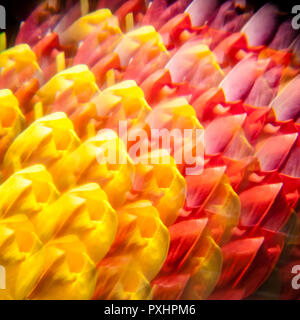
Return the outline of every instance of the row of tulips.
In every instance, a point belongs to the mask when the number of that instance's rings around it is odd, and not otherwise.
[[[299,137],[300,97],[299,89],[300,38],[274,6],[266,5],[254,13],[250,6],[241,1],[231,1],[179,0],[168,6],[167,1],[119,0],[111,1],[101,0],[91,8],[89,1],[67,1],[64,7],[57,1],[43,2],[21,26],[15,46],[0,53],[0,136],[1,185],[0,190],[0,262],[7,270],[7,290],[0,292],[1,299],[190,299],[299,298],[299,293],[291,287],[292,267],[300,263],[299,195],[300,189]],[[185,173],[189,163],[175,163],[174,148],[168,153],[159,148],[135,157],[129,151],[130,145],[118,130],[120,121],[126,121],[128,125],[126,136],[130,137],[141,131],[149,133],[144,139],[151,140],[151,129],[204,130],[204,161],[193,176]],[[113,149],[126,160],[126,164],[99,163],[98,158]],[[154,165],[141,163],[139,158],[157,159]],[[186,141],[192,151],[196,148],[195,140]]]

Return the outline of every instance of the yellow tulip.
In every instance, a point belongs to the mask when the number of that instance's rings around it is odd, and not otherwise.
[[[86,37],[94,31],[99,30],[99,31],[108,33],[109,36],[114,34],[121,33],[119,26],[118,19],[112,15],[111,11],[107,9],[101,9],[81,17],[76,21],[66,30],[62,34],[61,39],[62,43],[67,43],[78,42]]]
[[[72,122],[68,119],[64,113],[54,113],[37,120],[33,123],[16,138],[8,149],[3,161],[3,173],[5,177],[8,177],[12,172],[30,165],[35,164],[42,163],[47,166],[51,166],[56,161],[60,159],[65,154],[75,149],[81,142],[74,131]]]
[[[0,90],[0,160],[2,161],[5,152],[12,142],[15,137],[21,132],[25,125],[25,119],[20,109],[19,110],[19,105],[18,101],[11,91],[7,89],[2,89],[4,90]]]
[[[124,143],[120,140],[115,132],[111,130],[107,130],[98,133],[96,136],[89,139],[84,142],[74,151],[67,154],[58,161],[49,169],[59,190],[64,190],[72,188],[78,185],[90,182],[98,183],[106,193],[111,204],[114,208],[118,207],[124,203],[126,199],[126,194],[130,191],[134,172],[134,167],[132,161],[128,156]]]
[[[71,190],[64,194],[58,199],[39,213],[35,220],[36,233],[44,244],[53,239],[69,235],[76,235],[86,248],[87,253],[96,264],[106,255],[114,240],[117,228],[117,217],[115,212],[109,203],[106,194],[96,183],[81,186]]]

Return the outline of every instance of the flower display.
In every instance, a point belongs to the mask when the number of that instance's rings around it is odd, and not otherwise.
[[[0,291],[0,299],[241,299],[251,298],[300,299],[300,292],[291,287],[293,265],[300,265],[300,220],[299,209],[300,187],[300,90],[300,38],[286,17],[273,5],[267,4],[257,10],[244,1],[177,0],[170,3],[164,0],[123,0],[75,1],[43,1],[21,25],[14,46],[0,52],[0,264],[6,271],[6,288]]]

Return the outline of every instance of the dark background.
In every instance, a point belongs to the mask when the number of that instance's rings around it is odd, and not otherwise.
[[[8,42],[8,46],[13,45],[14,39],[16,35],[19,28],[20,22],[24,20],[37,5],[43,1],[39,0],[29,0],[25,1],[19,0],[0,0],[0,5],[4,6],[6,10],[6,30]],[[277,5],[283,11],[290,14],[291,10],[294,5],[299,4],[300,6],[300,0],[272,0],[268,1],[264,0],[247,0],[247,4],[248,3],[252,4],[256,9],[268,2],[273,3]],[[169,0],[167,1],[171,3],[175,1]]]

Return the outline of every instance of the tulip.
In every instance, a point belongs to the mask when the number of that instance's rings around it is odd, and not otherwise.
[[[45,2],[36,8],[22,25],[14,47],[0,53],[1,76],[0,109],[0,166],[2,178],[0,188],[0,263],[7,271],[7,289],[0,294],[4,299],[191,299],[300,298],[291,287],[291,266],[299,264],[299,196],[300,192],[299,153],[299,38],[288,21],[279,20],[280,11],[269,3],[256,11],[239,1],[178,0],[168,5],[166,1],[153,0],[150,5],[141,0],[99,0],[93,9],[88,0],[75,4],[70,0],[64,8],[57,2]],[[164,144],[166,131],[170,142]]]

